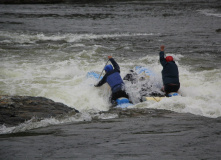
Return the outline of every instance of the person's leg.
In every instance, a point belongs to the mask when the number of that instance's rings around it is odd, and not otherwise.
[[[174,88],[174,92],[178,92],[178,91],[180,88],[180,84],[177,85],[173,87],[176,87]]]
[[[120,91],[113,93],[112,94],[112,98],[110,99],[115,101],[119,98],[124,97],[129,99],[129,97],[127,93],[123,90],[120,90]]]
[[[168,85],[164,85],[164,88],[165,96],[168,97],[168,95],[171,91],[171,87]]]
[[[118,98],[119,98],[123,97],[128,99],[131,104],[133,102],[131,101],[129,95],[125,92],[127,91],[122,90],[118,92],[117,97]]]
[[[116,98],[117,100],[116,96],[116,93],[112,93],[109,99],[113,106],[116,106],[117,105]]]
[[[119,98],[122,97],[128,98],[129,100],[129,97],[127,93],[125,91],[121,90],[119,94]]]
[[[176,85],[166,85],[164,86],[164,90],[166,94],[167,95],[172,92],[177,92],[179,90],[180,86],[180,84]]]

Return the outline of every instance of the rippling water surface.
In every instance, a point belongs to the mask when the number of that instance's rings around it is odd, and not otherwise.
[[[78,115],[65,117],[44,119],[40,121],[30,120],[17,126],[7,127],[1,124],[0,129],[1,158],[6,159],[107,159],[145,159],[220,159],[220,152],[221,80],[221,4],[219,0],[197,1],[166,0],[152,1],[125,1],[60,4],[34,5],[0,5],[0,95],[40,96],[49,98],[57,102],[61,102],[80,111]],[[101,72],[107,60],[107,56],[112,55],[121,67],[122,78],[129,70],[138,65],[145,66],[152,70],[155,74],[148,83],[153,86],[153,91],[159,91],[162,84],[161,75],[161,67],[158,56],[160,45],[166,45],[166,54],[173,56],[179,68],[181,86],[180,91],[181,97],[166,98],[159,102],[148,102],[138,103],[139,85],[135,86],[126,83],[127,90],[135,104],[131,109],[123,110],[110,110],[108,99],[110,91],[107,85],[97,88],[92,87],[97,81],[86,78],[86,74],[91,70]]]
[[[15,95],[42,96],[60,102],[84,112],[87,118],[91,120],[91,112],[108,111],[110,106],[108,99],[110,92],[107,85],[96,89],[92,85],[97,82],[86,79],[87,72],[92,70],[101,72],[109,54],[120,64],[122,77],[136,65],[146,66],[155,72],[156,76],[151,82],[156,86],[154,90],[159,90],[162,84],[161,75],[162,68],[159,63],[158,53],[160,45],[166,45],[166,54],[174,56],[179,68],[181,87],[180,92],[183,96],[165,99],[158,103],[149,102],[137,103],[139,87],[127,85],[127,89],[136,105],[132,108],[150,108],[171,110],[180,113],[190,113],[212,118],[221,117],[221,53],[221,35],[220,31],[221,17],[220,1],[196,2],[184,1],[132,1],[120,2],[93,3],[59,4],[37,5],[0,5],[0,57],[1,61],[0,68],[0,95]],[[46,125],[64,123],[56,120],[49,119]],[[3,133],[8,132],[7,128],[2,126]]]

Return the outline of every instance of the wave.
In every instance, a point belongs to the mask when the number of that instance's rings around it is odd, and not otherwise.
[[[71,107],[78,109],[80,113],[74,116],[69,116],[57,119],[58,118],[50,118],[39,121],[35,121],[35,117],[31,120],[14,127],[7,127],[3,125],[0,128],[0,134],[4,134],[21,132],[32,129],[54,125],[82,122],[89,122],[96,118],[97,119],[110,119],[120,117],[116,114],[109,113],[110,105],[108,101],[110,94],[110,90],[107,84],[98,89],[93,87],[97,80],[86,79],[86,75],[87,71],[92,70],[99,70],[105,64],[97,64],[91,67],[91,63],[85,63],[85,68],[81,68],[76,65],[77,61],[71,60],[68,62],[62,62],[41,66],[24,65],[13,73],[4,73],[8,76],[12,76],[12,80],[8,77],[1,88],[5,90],[5,94],[14,94],[40,96],[46,97],[58,102],[61,102]],[[182,66],[178,63],[180,74],[181,88],[179,92],[183,96],[179,97],[165,98],[159,102],[145,101],[147,102],[138,103],[130,107],[137,110],[146,108],[149,109],[160,109],[173,111],[179,113],[190,113],[196,115],[212,118],[217,118],[221,116],[221,106],[220,108],[221,100],[221,83],[216,80],[221,78],[221,70],[217,69],[207,71],[197,72],[191,71],[188,66]],[[150,63],[149,67],[156,73],[156,78],[150,83],[159,85],[155,89],[160,89],[161,85],[162,85],[160,73],[162,69],[156,60],[158,56],[153,56],[148,60]],[[121,75],[124,76],[128,70],[128,66],[132,66],[138,63],[142,65],[146,65],[142,61],[147,60],[148,56],[143,58],[134,60],[129,64],[122,62],[120,64],[122,71]],[[133,87],[127,86],[129,91],[134,93],[135,97],[138,92]],[[26,72],[27,68],[30,73],[36,72],[33,74],[28,74],[27,77],[16,71]],[[180,61],[183,56],[174,54],[175,58]],[[106,114],[100,114],[99,111],[106,111]],[[10,88],[5,88],[3,86],[10,86]],[[47,69],[47,73],[43,71]]]
[[[150,36],[157,36],[156,34],[148,33],[130,33],[100,34],[63,34],[59,33],[55,34],[47,34],[39,33],[35,34],[0,31],[0,45],[4,46],[0,51],[2,55],[2,61],[0,65],[0,95],[41,96],[63,103],[78,110],[83,113],[80,117],[67,117],[61,120],[51,118],[36,122],[33,120],[19,126],[9,128],[2,126],[0,132],[5,133],[21,131],[41,126],[45,126],[66,123],[73,123],[79,121],[91,121],[95,116],[89,112],[92,110],[98,111],[108,111],[111,105],[108,101],[110,94],[110,90],[107,84],[99,88],[92,87],[98,81],[86,79],[86,75],[88,71],[96,71],[100,73],[105,64],[107,55],[113,52],[114,57],[121,67],[121,77],[125,76],[129,70],[138,65],[147,67],[154,72],[156,76],[151,83],[156,86],[155,90],[159,90],[162,85],[161,71],[162,67],[159,63],[159,55],[150,53],[143,56],[136,54],[133,47],[128,41],[128,39],[136,40],[143,37]],[[188,113],[213,118],[221,117],[221,82],[216,80],[221,78],[221,69],[199,70],[195,70],[187,63],[188,59],[188,55],[175,53],[167,53],[173,56],[179,68],[181,86],[180,93],[183,97],[166,98],[158,103],[150,102],[137,103],[131,107],[136,109],[145,108],[164,109],[181,113]],[[135,87],[129,86],[128,90],[137,98],[139,90]],[[5,45],[14,47],[20,44],[23,48],[8,49]],[[123,47],[129,54],[120,52]],[[141,52],[147,52],[140,45]],[[116,115],[111,115],[106,118],[116,117]],[[95,44],[92,40],[98,40]],[[116,42],[111,40],[116,38]],[[107,41],[112,44],[107,45]],[[64,45],[61,47],[55,47],[60,45]],[[193,63],[202,63],[197,61]],[[33,49],[30,45],[34,45]],[[119,44],[119,37],[121,41]]]
[[[0,31],[0,44],[3,43],[21,43],[19,44],[28,43],[36,43],[40,41],[47,41],[45,42],[52,41],[63,41],[67,43],[76,42],[78,42],[84,40],[102,39],[109,38],[126,37],[141,36],[151,36],[155,34],[151,33],[124,33],[106,34],[78,34],[68,33],[64,34],[58,33],[59,34],[48,35],[43,33],[31,34],[20,33],[14,32],[15,33],[9,32]]]
[[[110,119],[118,117],[118,115],[116,114],[108,114],[110,113],[104,114],[99,114],[98,112],[92,111],[90,112],[82,112],[77,114],[73,116],[66,116],[62,118],[47,118],[40,121],[37,121],[35,117],[32,118],[32,119],[20,124],[21,125],[11,127],[7,127],[4,125],[0,126],[0,135],[3,134],[9,134],[13,133],[22,132],[33,129],[55,125],[59,125],[71,123],[84,122],[89,122],[93,120],[94,119]]]
[[[221,17],[221,12],[220,14],[217,10],[213,9],[205,9],[203,10],[198,10],[198,12],[207,16]]]

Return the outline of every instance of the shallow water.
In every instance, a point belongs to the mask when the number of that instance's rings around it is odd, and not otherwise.
[[[98,160],[105,159],[121,159],[145,160],[148,159],[152,160],[159,159],[197,159],[220,159],[220,149],[221,145],[220,140],[220,130],[221,120],[220,118],[212,119],[204,117],[187,114],[179,114],[167,111],[155,110],[149,110],[146,115],[135,117],[129,117],[104,120],[94,120],[89,122],[73,123],[62,125],[50,126],[45,128],[41,128],[33,130],[6,135],[0,135],[1,143],[0,141],[1,147],[0,151],[2,159],[14,159],[18,160],[23,159],[94,159]]]

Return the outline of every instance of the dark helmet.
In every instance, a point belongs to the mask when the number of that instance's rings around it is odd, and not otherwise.
[[[172,56],[168,56],[165,58],[167,62],[173,61],[173,57]]]
[[[111,64],[107,65],[106,65],[104,69],[106,72],[109,72],[113,70],[113,68]]]

